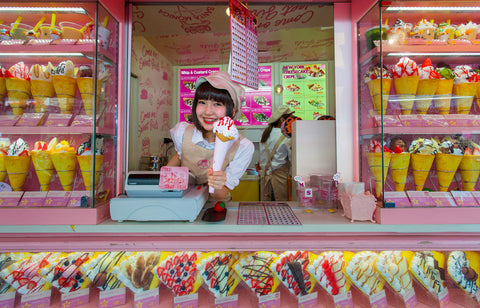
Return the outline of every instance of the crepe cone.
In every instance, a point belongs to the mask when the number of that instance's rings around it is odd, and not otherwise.
[[[76,161],[76,152],[62,152],[60,153],[55,153],[51,154],[51,158],[54,166],[58,175],[63,188],[66,191],[71,191],[75,173]]]
[[[91,115],[93,111],[93,102],[94,98],[93,95],[94,91],[93,89],[94,83],[94,79],[91,77],[78,77],[77,80],[77,85],[79,89],[81,95],[85,110],[85,114]],[[97,87],[96,91],[97,95],[96,100],[98,106],[100,92],[101,84],[101,80],[97,80]]]
[[[29,170],[31,157],[29,156],[4,156],[5,164],[10,184],[10,185],[14,191],[21,191],[25,182],[28,171]]]
[[[34,165],[35,169],[40,185],[41,191],[49,191],[49,185],[51,181],[54,169],[53,163],[49,152],[45,151],[31,151],[32,160]]]
[[[76,83],[75,78],[69,76],[57,75],[52,76],[52,80],[55,91],[62,114],[70,114],[73,108],[76,89]]]
[[[21,115],[24,113],[24,109],[30,96],[30,82],[27,80],[16,78],[10,77],[6,79],[6,87],[8,95],[9,104],[11,107],[14,115]]]
[[[478,106],[480,110],[480,82],[477,82],[476,95],[475,94],[476,98],[477,106]]]
[[[392,153],[390,164],[390,170],[393,181],[395,185],[395,191],[404,191],[407,177],[411,153]]]
[[[430,154],[411,154],[411,167],[414,178],[415,188],[417,191],[421,191],[429,174],[432,165],[436,155]]]
[[[0,77],[0,99],[1,101],[7,92],[5,79],[4,77]]]
[[[384,78],[382,79],[374,79],[367,82],[367,83],[374,107],[375,110],[378,115],[382,114],[385,115],[388,104],[388,100],[391,86],[391,78]],[[382,85],[383,80],[383,93],[381,87]],[[383,100],[383,105],[381,104]]]
[[[437,153],[435,161],[436,169],[439,185],[439,191],[447,191],[454,177],[460,163],[462,159],[461,155],[448,154],[444,153]]]
[[[228,151],[234,143],[236,139],[234,139],[227,141],[222,141],[217,135],[215,138],[214,156],[213,154],[212,170],[214,171],[218,171],[222,170],[223,165],[226,155]],[[209,187],[209,192],[213,194],[214,190],[212,187]]]
[[[477,83],[472,83],[464,82],[466,83],[454,84],[453,87],[453,95],[461,97],[455,98],[456,110],[457,114],[469,114],[473,101],[474,97],[476,93]]]
[[[420,79],[418,85],[416,95],[416,99],[415,103],[416,113],[419,114],[426,114],[431,104],[434,95],[438,87],[439,79]]]
[[[7,172],[5,166],[5,161],[4,159],[5,155],[0,155],[0,182],[4,182],[7,176]]]
[[[411,114],[412,109],[415,98],[415,95],[417,91],[419,80],[419,76],[405,76],[407,77],[394,78],[394,84],[399,101],[401,109],[401,113],[405,115]]]
[[[78,161],[84,182],[85,188],[87,190],[92,190],[92,172],[93,168],[92,164],[93,160],[92,159],[92,155],[84,155],[82,156],[77,156]],[[95,185],[94,189],[96,190],[98,181],[99,174],[102,166],[103,160],[103,155],[95,155]]]
[[[391,153],[385,152],[383,158],[383,166],[382,163],[382,153],[370,152],[366,153],[367,159],[368,164],[372,173],[374,177],[376,194],[377,198],[380,197],[383,191],[383,185],[385,182],[391,158]]]
[[[450,112],[451,99],[453,88],[453,84],[454,80],[452,79],[440,79],[438,85],[437,89],[435,93],[436,97],[435,96],[434,104],[437,111],[441,114],[449,114]]]
[[[459,168],[462,179],[463,187],[463,191],[474,191],[475,186],[478,180],[480,173],[480,156],[476,155],[464,155],[460,163]]]
[[[46,99],[54,97],[54,90],[53,83],[49,81],[43,80],[31,80],[31,92],[34,100],[35,112],[45,112],[48,107],[45,105]]]

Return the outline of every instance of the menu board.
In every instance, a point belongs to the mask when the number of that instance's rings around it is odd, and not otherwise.
[[[195,94],[195,86],[196,80],[200,77],[204,76],[208,76],[210,73],[220,71],[220,67],[210,67],[208,68],[186,68],[180,69],[180,74],[179,97],[180,101],[179,114],[179,121],[182,122],[188,121],[187,122],[193,123],[192,112],[192,106]]]
[[[316,63],[310,64],[286,64],[282,66],[283,103],[295,111],[295,115],[305,120],[315,120],[322,116],[327,114],[327,98],[326,91],[327,87],[326,80],[326,64]]]
[[[248,9],[244,4],[237,0],[229,0],[231,34],[231,63],[230,72],[232,80],[257,90],[258,86],[258,50],[257,19]]]
[[[234,123],[239,126],[268,125],[268,120],[272,112],[272,66],[270,65],[258,66],[258,75],[259,83],[258,90],[256,90],[246,87],[245,99],[242,103],[242,113],[238,121]]]

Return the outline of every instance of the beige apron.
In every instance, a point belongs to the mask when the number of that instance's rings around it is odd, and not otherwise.
[[[203,184],[207,183],[207,170],[212,167],[213,154],[214,150],[205,148],[192,142],[192,138],[194,130],[194,125],[190,125],[186,127],[182,144],[182,151],[181,166],[188,167],[189,171],[196,177],[196,184]],[[241,137],[234,142],[234,143],[227,153],[222,168],[223,171],[233,159],[238,149]],[[231,200],[230,194],[223,200],[227,201]],[[209,201],[216,201],[213,199],[209,199]]]
[[[279,168],[273,171],[271,169],[271,164],[273,156],[279,146],[286,137],[282,135],[277,141],[271,153],[269,150],[266,141],[264,144],[266,152],[267,162],[264,169],[260,170],[260,177],[261,185],[260,183],[261,193],[261,201],[289,201],[288,184],[288,179],[290,166],[290,162],[288,162]]]

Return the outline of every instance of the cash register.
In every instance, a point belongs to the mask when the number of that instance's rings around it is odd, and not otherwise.
[[[197,217],[207,200],[209,195],[207,185],[196,185],[194,176],[188,172],[188,168],[184,167],[167,167],[163,166],[160,171],[132,171],[127,174],[125,185],[125,195],[121,195],[110,200],[110,209],[111,219],[121,222],[126,221],[186,221],[193,222]]]

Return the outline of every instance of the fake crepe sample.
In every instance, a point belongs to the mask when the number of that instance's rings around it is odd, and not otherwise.
[[[279,255],[279,256],[271,265],[270,267],[277,277],[287,288],[290,292],[296,296],[300,296],[309,294],[312,291],[315,284],[315,278],[306,270],[310,262],[310,253],[307,251],[287,251]]]
[[[234,263],[238,260],[238,253],[234,252],[211,252],[202,256],[202,257],[198,262],[197,266],[202,278],[209,290],[213,293],[216,298],[221,297],[230,296],[233,292],[239,282],[239,278],[236,274],[233,268]]]
[[[143,252],[134,252],[133,254],[124,256],[118,265],[113,268],[113,272],[117,277],[120,280],[131,290],[136,293],[142,292],[156,288],[159,284],[158,278],[153,274],[153,270],[159,261],[160,256],[160,252],[152,251],[145,251]]]
[[[264,251],[259,251],[251,254],[242,254],[237,262],[234,266],[236,272],[254,293],[259,297],[273,293],[276,289],[280,282],[270,268],[270,266],[274,260],[279,256],[275,253]]]

